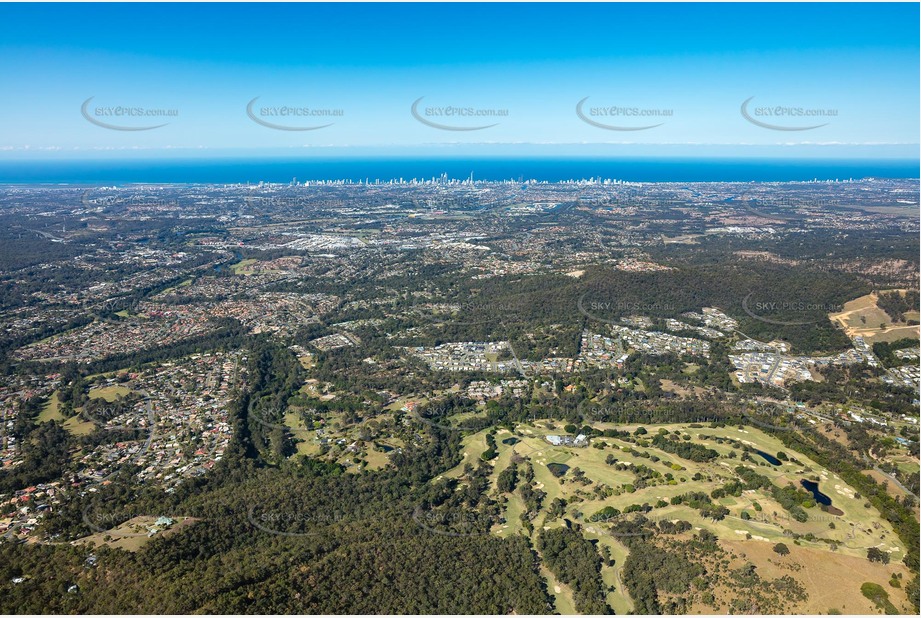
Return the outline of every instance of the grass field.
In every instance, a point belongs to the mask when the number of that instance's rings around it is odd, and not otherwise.
[[[126,387],[118,385],[109,385],[111,386],[99,387],[90,389],[88,395],[90,399],[97,399],[101,398],[110,403],[115,401],[119,397],[123,398],[132,392],[130,389]]]
[[[84,421],[77,415],[71,417],[66,419],[60,410],[60,403],[57,392],[55,392],[40,412],[37,421],[40,423],[56,420],[62,422],[62,427],[73,435],[87,435],[93,432],[95,428],[95,424],[89,421]]]
[[[320,454],[320,446],[314,439],[314,433],[307,430],[299,414],[293,411],[288,411],[285,415],[284,420],[284,424],[292,430],[293,437],[297,443],[297,454],[302,455],[315,456]]]
[[[62,421],[65,420],[63,415],[60,411],[60,403],[57,392],[54,392],[39,414],[37,422],[42,423],[54,420]]]
[[[919,460],[908,455],[903,455],[899,454],[892,457],[892,460],[899,469],[911,474],[919,472]]]
[[[174,292],[179,288],[188,287],[192,285],[195,279],[190,278],[180,283],[176,286],[167,288],[160,292],[158,296],[168,295]],[[119,312],[115,315],[119,315],[123,317],[129,317],[129,314],[127,312]],[[124,313],[124,316],[121,315]]]
[[[464,446],[463,457],[462,461],[459,465],[436,478],[436,480],[443,477],[456,478],[462,476],[464,465],[469,463],[475,467],[481,456],[486,450],[487,446],[485,438],[487,432],[483,431],[464,438],[463,442]],[[505,446],[500,444],[499,446]]]
[[[368,462],[367,463],[366,469],[377,470],[381,469],[387,466],[389,462],[389,458],[387,453],[370,448],[364,453],[363,459]]]
[[[236,275],[245,275],[250,274],[253,272],[248,268],[259,261],[251,258],[252,259],[244,259],[230,266],[231,271]]]
[[[507,501],[504,514],[507,523],[496,526],[495,533],[504,538],[512,536],[516,536],[524,532],[524,528],[520,519],[520,515],[524,512],[524,503],[521,497],[516,493],[507,496]]]
[[[87,435],[93,432],[96,426],[92,421],[82,421],[79,416],[73,416],[65,421],[63,424],[63,428],[72,434],[78,436]]]
[[[797,606],[797,613],[823,614],[834,608],[844,614],[879,614],[872,602],[860,593],[861,584],[868,581],[880,584],[888,591],[890,600],[902,613],[911,614],[910,605],[905,594],[905,586],[911,576],[905,565],[872,563],[864,559],[787,543],[791,553],[783,558],[774,553],[771,544],[740,541],[722,542],[721,544],[755,564],[760,574],[771,579],[788,574],[802,580],[809,593],[809,597],[804,604]],[[903,588],[899,589],[888,586],[888,581],[893,573],[902,573]]]

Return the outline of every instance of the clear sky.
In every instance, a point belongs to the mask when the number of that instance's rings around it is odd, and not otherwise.
[[[298,4],[218,5],[0,4],[0,154],[3,158],[121,156],[127,151],[186,157],[190,151],[254,153],[381,152],[462,148],[488,154],[512,146],[547,153],[560,144],[629,144],[620,150],[653,153],[667,144],[722,144],[743,150],[750,145],[888,145],[872,152],[918,156],[919,128],[919,4],[818,4]],[[278,107],[335,111],[325,117],[270,115]],[[118,107],[176,112],[168,117],[130,117],[113,110]],[[437,116],[438,109],[451,106],[505,116]],[[278,130],[257,121],[286,127],[329,126],[311,131]],[[640,117],[611,107],[648,110]],[[443,129],[494,125],[484,129],[460,131]],[[113,130],[162,125],[145,131]]]

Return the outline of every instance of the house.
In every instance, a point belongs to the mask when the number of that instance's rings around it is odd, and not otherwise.
[[[168,517],[164,516],[160,516],[155,522],[152,526],[147,526],[147,536],[151,537],[155,535],[163,530],[168,528],[174,524],[174,520]]]
[[[554,446],[567,446],[580,447],[587,446],[588,442],[588,437],[583,434],[580,434],[574,437],[570,436],[548,435],[545,439]]]

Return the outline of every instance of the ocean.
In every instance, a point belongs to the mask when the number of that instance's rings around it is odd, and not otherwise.
[[[285,183],[293,181],[328,180],[375,181],[429,179],[446,174],[448,178],[498,181],[505,180],[534,180],[551,182],[599,178],[639,182],[765,182],[856,179],[865,178],[919,178],[919,161],[899,159],[856,159],[654,158],[483,158],[436,158],[316,158],[226,159],[64,161],[60,160],[0,161],[0,184],[65,184],[98,185],[141,183],[187,184]]]

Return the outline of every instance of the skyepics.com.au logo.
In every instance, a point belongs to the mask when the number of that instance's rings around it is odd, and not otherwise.
[[[808,314],[831,313],[843,311],[843,305],[832,303],[818,303],[796,300],[789,300],[751,301],[754,292],[750,292],[742,301],[742,308],[746,314],[755,319],[769,324],[783,326],[800,326],[818,323],[820,318],[808,320],[783,320],[767,316],[784,316]]]
[[[740,413],[746,423],[764,430],[785,432],[805,429],[799,421],[796,410],[786,409],[779,404],[758,403],[750,407],[745,405],[740,408]]]
[[[253,195],[243,197],[243,202],[249,211],[256,211],[270,213],[286,209],[294,208],[299,209],[313,207],[317,206],[317,200],[307,195],[294,195],[290,196],[276,195]],[[323,201],[323,207],[340,207],[346,204],[344,200]]]
[[[525,322],[527,306],[505,300],[496,301],[487,299],[475,298],[464,300],[440,302],[416,295],[412,297],[412,311],[427,318],[434,324],[449,326],[464,326],[487,325],[506,326]]]
[[[84,101],[81,107],[81,114],[90,123],[109,130],[132,132],[153,130],[169,125],[169,121],[158,124],[149,124],[151,119],[177,118],[179,114],[179,109],[149,108],[141,106],[121,105],[110,106],[96,105],[90,105],[95,97],[90,97]]]
[[[330,533],[336,524],[340,524],[351,519],[344,513],[332,510],[321,510],[314,512],[295,511],[288,509],[269,510],[262,505],[251,505],[247,510],[247,521],[255,528],[269,534],[290,537],[306,537],[324,535]]]
[[[344,110],[337,108],[315,108],[301,105],[255,106],[260,97],[255,97],[246,105],[246,114],[254,122],[262,126],[275,130],[297,132],[318,130],[332,126],[336,122],[329,122],[322,124],[307,124],[312,121],[316,123],[316,119],[343,118]]]
[[[97,406],[86,406],[80,413],[80,417],[93,423],[104,430],[113,431],[117,430],[152,434],[156,426],[156,418],[151,399],[146,399],[132,404]]]
[[[662,108],[644,108],[633,106],[596,106],[586,107],[586,102],[591,97],[585,97],[576,104],[576,114],[583,122],[598,128],[614,131],[639,131],[651,129],[661,126],[666,123],[660,122],[654,124],[634,124],[638,121],[644,121],[648,123],[648,119],[672,118],[675,110]],[[623,120],[628,122],[631,124],[623,124]]]
[[[110,209],[114,208],[127,209],[161,209],[178,207],[178,201],[173,197],[165,199],[152,195],[138,194],[125,190],[117,190],[113,188],[92,188],[84,191],[81,196],[81,204],[88,209]]]
[[[477,427],[467,426],[463,423],[457,425],[451,424],[450,415],[463,412],[464,411],[446,407],[442,403],[437,403],[425,406],[421,409],[414,408],[411,412],[411,416],[416,420],[431,427],[434,427],[448,431],[469,431],[474,432],[479,430]]]
[[[639,420],[647,415],[641,401],[631,400],[603,402],[596,402],[585,398],[576,408],[576,421],[580,426],[580,431],[585,431],[585,426],[592,427],[594,423],[644,424]],[[715,413],[676,410],[664,411],[657,413],[657,423],[702,423],[725,422],[727,416]]]
[[[122,297],[115,297],[102,299],[89,296],[83,300],[83,310],[89,314],[98,318],[103,319],[126,317],[142,313],[144,306],[144,300],[140,298],[128,296]]]
[[[783,214],[776,212],[779,210],[785,210],[791,212],[795,212],[795,207],[799,204],[795,204],[787,200],[786,202],[778,201],[764,201],[752,198],[744,198],[738,202],[738,206],[746,213],[761,218],[781,222],[792,223],[803,220],[803,217],[792,216],[787,214]]]
[[[287,407],[268,404],[264,405],[258,400],[253,398],[249,402],[247,409],[247,415],[248,419],[271,430],[279,430],[296,434],[303,434],[307,435],[314,434],[315,431],[306,427],[300,427],[293,423],[290,425],[286,424],[284,420],[287,412]]]
[[[819,119],[834,118],[838,116],[838,109],[807,108],[799,106],[780,105],[752,107],[751,102],[756,97],[752,96],[743,102],[740,109],[742,116],[749,122],[762,128],[778,131],[804,131],[817,129],[828,125],[829,123],[803,125],[799,123],[791,125],[790,122]]]
[[[435,508],[423,506],[419,506],[412,512],[412,520],[421,528],[433,534],[445,536],[458,537],[484,536],[489,535],[493,526],[503,523],[502,517],[496,513],[491,513],[469,509],[457,508]]]
[[[580,296],[577,302],[577,308],[580,313],[591,320],[612,324],[621,325],[622,323],[618,316],[630,313],[636,313],[670,311],[676,311],[676,305],[665,302],[638,302],[630,301],[620,298],[613,298],[594,295],[589,291]]]
[[[411,106],[411,115],[422,124],[444,131],[476,131],[498,126],[498,122],[487,124],[456,124],[458,122],[479,120],[485,118],[507,118],[509,114],[509,109],[491,108],[479,108],[468,106],[429,106],[421,107],[420,104],[425,97],[418,98]]]
[[[579,403],[576,410],[577,416],[577,422],[581,425],[602,422],[615,422],[622,421],[625,410],[625,406],[623,402],[614,402],[600,403],[585,399]]]

